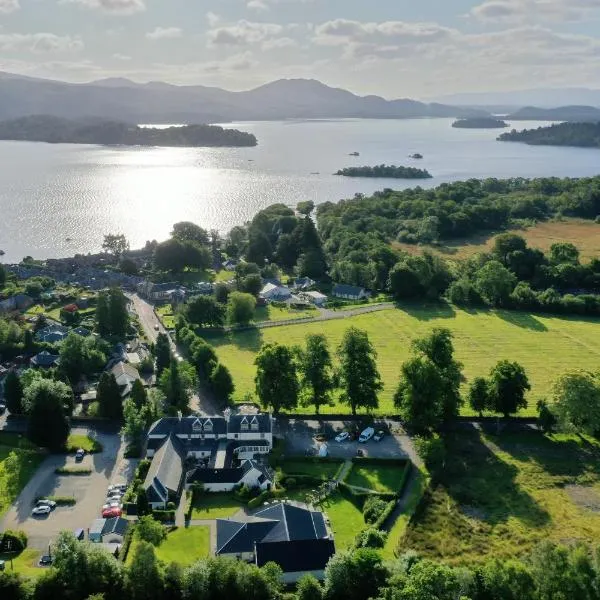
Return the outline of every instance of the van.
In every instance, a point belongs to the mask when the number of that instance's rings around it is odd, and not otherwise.
[[[367,427],[367,428],[363,430],[359,437],[359,441],[360,443],[364,443],[371,439],[374,435],[375,431],[373,427]]]

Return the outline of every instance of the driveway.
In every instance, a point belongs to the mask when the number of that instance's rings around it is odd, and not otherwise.
[[[319,445],[314,438],[317,433],[324,434],[327,439],[329,455],[336,458],[348,459],[354,457],[358,448],[362,449],[365,455],[374,458],[396,458],[409,457],[413,463],[420,465],[421,461],[416,452],[412,440],[404,431],[398,422],[383,419],[374,423],[374,428],[389,431],[381,441],[377,442],[371,440],[363,444],[356,441],[350,441],[339,443],[333,439],[340,431],[364,428],[357,421],[327,420],[312,420],[279,418],[276,422],[274,434],[285,439],[287,446],[287,450],[290,455],[306,455],[307,451],[314,451]]]
[[[27,533],[30,547],[45,551],[50,542],[55,539],[59,532],[65,530],[72,531],[79,528],[88,529],[93,520],[101,516],[100,511],[106,497],[108,484],[128,482],[132,477],[138,460],[124,459],[124,447],[118,434],[95,432],[89,431],[90,435],[96,438],[103,446],[103,452],[93,455],[87,455],[81,463],[75,463],[75,456],[50,455],[46,458],[19,496],[0,524],[0,529],[20,529]],[[31,517],[31,510],[36,497],[46,495],[75,497],[77,503],[71,507],[58,507],[46,517]],[[55,468],[74,465],[92,468],[92,474],[83,476],[60,476],[55,474]],[[72,433],[87,434],[88,429],[73,429]]]

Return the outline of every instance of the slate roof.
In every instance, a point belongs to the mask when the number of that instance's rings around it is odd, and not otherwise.
[[[57,363],[59,359],[59,355],[53,355],[47,351],[43,351],[31,358],[31,363],[36,366],[45,367],[49,367],[53,366]]]
[[[205,433],[210,433],[218,435],[224,435],[228,433],[238,433],[242,432],[241,427],[243,420],[248,424],[248,429],[243,431],[243,433],[271,433],[271,418],[269,414],[264,413],[256,415],[231,415],[228,424],[224,417],[217,416],[209,417],[197,417],[193,416],[180,418],[176,417],[168,417],[160,419],[151,426],[149,432],[148,436],[157,435],[167,436],[172,433],[179,435],[187,435]],[[254,421],[258,425],[258,429],[253,430],[249,428]],[[208,420],[212,425],[212,430],[205,428]]]
[[[119,517],[105,519],[105,520],[102,530],[102,536],[114,533],[119,535],[124,536],[127,531],[129,524],[129,520]]]
[[[255,544],[265,538],[271,529],[277,525],[277,521],[265,520],[260,520],[249,522],[232,521],[217,519],[217,539],[216,554],[233,554],[249,552],[254,552]]]
[[[334,296],[342,296],[359,297],[361,293],[365,293],[365,289],[360,287],[350,285],[342,284],[336,284],[334,287],[332,292]]]
[[[317,540],[300,540],[291,542],[257,543],[256,548],[256,564],[260,567],[269,562],[274,562],[280,566],[283,571],[288,573],[323,570],[331,557],[335,554],[335,546],[333,540],[325,539]]]
[[[149,490],[153,484],[165,490],[176,494],[179,492],[183,479],[183,454],[179,440],[174,436],[169,436],[163,444],[156,452],[153,458],[144,483],[144,489]]]
[[[263,509],[256,513],[256,517],[279,521],[279,526],[273,529],[263,542],[298,541],[296,540],[317,539],[324,537],[326,531],[323,514],[319,512],[284,503],[279,503]]]
[[[239,414],[230,416],[228,427],[228,433],[246,433],[250,432],[267,433],[271,433],[271,418],[269,414],[265,413],[263,413],[256,415],[247,415]],[[258,423],[258,430],[252,430],[250,426],[254,423]],[[248,429],[242,431],[241,427],[243,423],[248,423]]]

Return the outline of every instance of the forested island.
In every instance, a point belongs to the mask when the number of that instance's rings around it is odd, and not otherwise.
[[[480,129],[503,128],[509,127],[505,121],[499,119],[482,117],[484,118],[471,118],[459,119],[452,124],[452,128],[465,128]]]
[[[84,120],[71,120],[45,115],[35,115],[17,119],[0,122],[0,139],[5,140],[84,144],[139,146],[186,147],[252,147],[257,145],[257,138],[252,134],[233,129],[225,129],[219,126],[207,125],[191,125],[163,128],[144,128],[122,122],[92,119]]]
[[[564,146],[595,148],[600,148],[600,122],[595,123],[561,123],[535,129],[527,129],[520,131],[514,130],[501,134],[497,139],[501,141],[509,141],[522,142],[531,145],[541,145]]]
[[[427,179],[433,176],[426,170],[413,167],[398,166],[392,165],[379,165],[374,167],[366,166],[345,168],[337,171],[336,175],[351,177],[378,178],[418,179]]]

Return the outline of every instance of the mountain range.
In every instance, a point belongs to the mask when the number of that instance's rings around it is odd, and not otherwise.
[[[157,82],[139,84],[126,79],[108,79],[82,84],[77,84],[26,77],[0,72],[0,121],[38,114],[74,119],[92,117],[138,123],[210,123],[243,120],[260,120],[346,118],[476,117],[486,115],[485,111],[433,103],[425,103],[407,99],[387,100],[376,95],[359,96],[342,89],[330,87],[318,81],[304,79],[278,80],[248,91],[234,92],[214,87],[196,86],[180,86]]]

